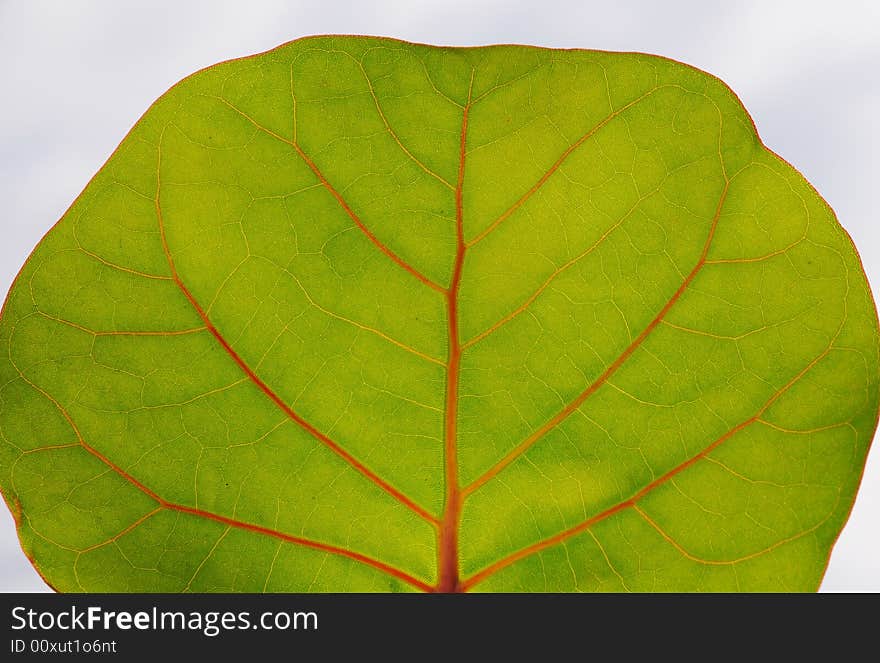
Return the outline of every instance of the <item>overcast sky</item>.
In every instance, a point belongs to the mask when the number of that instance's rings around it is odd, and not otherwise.
[[[765,143],[799,169],[826,198],[857,245],[875,292],[880,285],[880,242],[875,199],[880,180],[880,2],[645,1],[521,0],[397,0],[345,2],[331,0],[241,1],[0,0],[0,186],[6,211],[0,221],[0,299],[33,247],[82,189],[146,108],[172,84],[198,69],[226,59],[263,51],[295,38],[315,34],[371,34],[444,45],[511,43],[649,52],[678,59],[719,76],[735,90],[749,110]],[[822,589],[826,591],[880,591],[880,449],[871,454],[854,511],[834,551]],[[0,506],[0,591],[48,591],[20,550],[10,514]]]

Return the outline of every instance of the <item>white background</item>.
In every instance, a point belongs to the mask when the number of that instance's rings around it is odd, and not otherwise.
[[[478,45],[502,43],[640,51],[673,57],[719,76],[737,92],[752,115],[764,142],[799,169],[830,203],[859,248],[870,283],[880,288],[880,239],[874,203],[880,171],[880,2],[667,1],[663,2],[548,0],[396,0],[349,2],[319,0],[262,2],[106,1],[63,0],[51,1],[0,0],[0,189],[4,211],[0,216],[0,294],[4,294],[31,250],[82,189],[141,114],[172,84],[198,69],[226,59],[257,53],[303,35],[331,33],[381,35],[442,45]],[[880,591],[880,449],[871,453],[854,511],[834,551],[822,589],[826,591]],[[10,515],[0,506],[0,591],[49,591],[20,551]]]

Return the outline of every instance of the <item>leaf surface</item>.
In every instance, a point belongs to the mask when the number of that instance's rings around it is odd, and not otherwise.
[[[762,145],[741,103],[723,83],[703,72],[656,56],[522,47],[440,48],[373,38],[327,37],[298,40],[261,55],[216,65],[181,81],[151,107],[26,263],[7,299],[0,322],[0,486],[15,516],[24,550],[51,585],[61,591],[800,591],[816,589],[853,501],[878,416],[878,334],[876,312],[857,254],[828,206],[794,169]]]

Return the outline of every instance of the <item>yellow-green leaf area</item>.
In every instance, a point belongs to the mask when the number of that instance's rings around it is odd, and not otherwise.
[[[24,551],[51,586],[61,591],[157,592],[484,591],[808,591],[816,589],[853,502],[878,417],[878,325],[874,303],[856,251],[829,207],[797,171],[764,146],[740,101],[720,80],[691,67],[652,55],[510,46],[443,48],[379,38],[318,36],[205,69],[176,84],[150,108],[23,266],[0,317],[0,488],[15,516]]]

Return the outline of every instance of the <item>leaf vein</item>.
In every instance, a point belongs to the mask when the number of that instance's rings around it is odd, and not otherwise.
[[[391,485],[367,467],[337,443],[299,415],[273,390],[266,384],[231,346],[209,318],[201,306],[189,290],[178,273],[167,241],[160,203],[161,177],[161,138],[158,154],[155,208],[164,252],[175,283],[203,321],[208,330],[217,340],[224,350],[254,384],[271,400],[303,429],[313,437],[339,456],[360,473],[378,487],[396,499],[402,504],[424,519],[433,524],[437,524],[437,518]]]
[[[665,484],[683,471],[705,458],[723,443],[754,423],[760,422],[763,414],[785,393],[798,382],[832,350],[846,320],[844,316],[831,340],[825,349],[805,366],[787,383],[772,394],[753,415],[729,429],[695,455],[680,463],[627,498],[574,526],[513,553],[499,560],[473,575],[462,583],[464,590],[470,589],[490,576],[513,563],[547,548],[565,541],[571,537],[586,531],[595,525],[626,509],[635,507],[638,502],[657,488]],[[781,545],[787,541],[781,541],[774,545]]]

